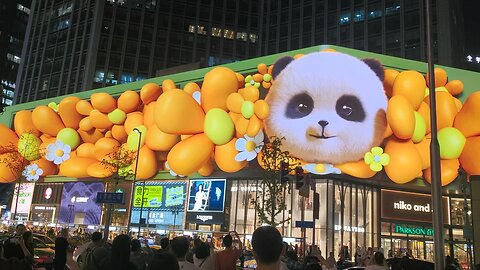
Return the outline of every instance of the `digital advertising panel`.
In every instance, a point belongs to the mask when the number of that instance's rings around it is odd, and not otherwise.
[[[169,228],[171,226],[175,227],[183,225],[186,194],[186,182],[182,181],[150,181],[143,183],[144,182],[136,183],[135,182],[133,204],[131,218],[131,224],[139,224],[140,218],[140,210],[142,210],[142,224],[143,224],[161,229]],[[143,210],[142,207],[142,195],[143,197]]]
[[[19,188],[18,184],[15,185],[14,193],[12,201],[11,213],[15,212],[16,205],[17,205],[17,209],[16,213],[19,214],[28,214],[30,211],[30,207],[32,203],[33,196],[35,184],[33,183],[22,183]],[[18,197],[18,203],[17,200],[17,193],[21,194]]]
[[[201,224],[223,224],[224,220],[225,195],[226,187],[226,179],[190,179],[187,212],[187,222]]]
[[[94,225],[100,224],[101,214],[101,205],[96,203],[96,197],[98,192],[103,192],[105,188],[103,182],[73,182],[71,183],[65,183],[64,185],[59,216],[59,223]]]

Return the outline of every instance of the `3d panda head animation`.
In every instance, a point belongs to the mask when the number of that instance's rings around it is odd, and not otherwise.
[[[284,57],[275,62],[272,74],[274,82],[266,98],[270,108],[270,114],[265,123],[265,129],[268,136],[286,137],[282,145],[282,150],[289,151],[291,155],[307,162],[338,164],[360,160],[372,147],[377,146],[381,143],[386,127],[386,114],[387,100],[382,83],[384,75],[383,68],[379,62],[371,59],[361,60],[345,54],[334,52],[319,52],[306,55],[295,60],[290,57]]]

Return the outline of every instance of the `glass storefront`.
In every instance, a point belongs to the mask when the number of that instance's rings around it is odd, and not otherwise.
[[[343,247],[348,250],[348,257],[352,257],[357,247],[373,247],[377,246],[378,235],[373,232],[377,231],[377,189],[367,186],[333,180],[322,179],[316,181],[315,187],[320,199],[318,217],[315,221],[314,229],[306,228],[306,240],[308,244],[312,243],[315,234],[315,244],[319,246],[324,255],[332,251],[338,255]],[[229,230],[234,230],[242,234],[250,235],[256,227],[262,225],[259,220],[257,210],[262,204],[264,186],[260,180],[232,180],[229,186],[231,193],[231,199],[229,215]],[[313,221],[314,212],[313,207],[313,193],[311,189],[309,199],[298,195],[298,190],[292,189],[292,191],[282,194],[283,200],[286,204],[286,209],[276,216],[276,222],[287,221],[278,227],[283,236],[298,239],[302,238],[302,228],[295,227],[296,221],[301,221],[302,210],[304,206],[304,221]]]

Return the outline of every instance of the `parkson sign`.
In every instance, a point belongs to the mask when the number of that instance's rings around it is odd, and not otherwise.
[[[395,225],[395,233],[399,233],[403,234],[414,235],[433,236],[434,231],[433,228],[415,227],[399,225]]]

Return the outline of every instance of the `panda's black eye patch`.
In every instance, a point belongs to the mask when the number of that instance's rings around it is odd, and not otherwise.
[[[360,100],[356,96],[348,95],[343,95],[337,100],[336,107],[336,111],[339,116],[348,121],[359,122],[364,122],[366,115],[363,106]]]
[[[301,93],[303,94],[298,94],[293,97],[288,103],[285,114],[286,117],[291,119],[300,118],[304,117],[308,115],[312,112],[314,105],[313,99],[306,93]]]

